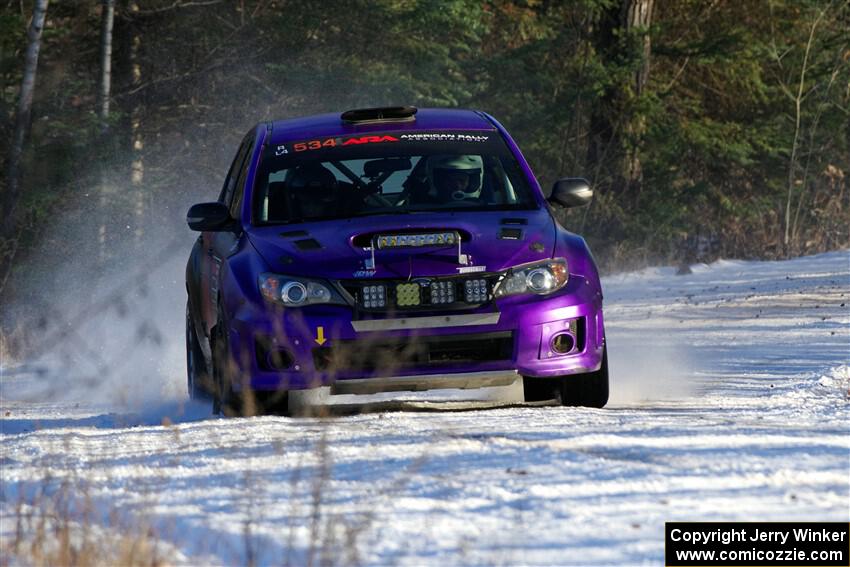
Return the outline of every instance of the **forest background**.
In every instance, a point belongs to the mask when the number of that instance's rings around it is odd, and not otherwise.
[[[850,196],[846,180],[850,165],[850,6],[842,0],[487,0],[100,0],[1,0],[0,15],[0,154],[3,160],[0,182],[0,303],[29,296],[39,258],[59,258],[84,250],[85,273],[94,279],[127,257],[156,262],[158,235],[185,230],[184,211],[193,202],[214,199],[240,138],[257,121],[370,106],[403,105],[478,108],[497,116],[515,137],[545,189],[560,176],[586,176],[597,192],[592,206],[558,213],[566,228],[585,235],[604,272],[662,262],[683,263],[721,258],[780,258],[850,247]],[[183,232],[179,250],[188,254],[191,239]]]

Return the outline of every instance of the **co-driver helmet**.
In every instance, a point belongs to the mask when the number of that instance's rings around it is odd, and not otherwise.
[[[443,155],[430,157],[428,164],[431,182],[438,196],[444,199],[450,198],[455,201],[477,198],[481,194],[483,171],[483,162],[481,157],[477,155]]]

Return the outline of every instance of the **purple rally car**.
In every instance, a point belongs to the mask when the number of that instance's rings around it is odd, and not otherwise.
[[[548,201],[514,141],[494,118],[479,111],[394,107],[359,110],[258,124],[241,142],[217,201],[193,206],[188,213],[189,227],[200,232],[185,270],[188,294],[186,330],[189,393],[194,398],[212,398],[215,412],[240,413],[243,400],[280,401],[310,388],[338,394],[497,386],[521,381],[526,401],[559,400],[566,405],[604,407],[608,398],[608,374],[600,279],[585,241],[557,224],[548,203],[569,207],[588,204],[593,192],[583,178],[557,180]]]

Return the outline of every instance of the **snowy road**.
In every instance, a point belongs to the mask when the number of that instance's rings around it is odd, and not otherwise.
[[[850,520],[850,252],[839,252],[784,262],[722,262],[696,268],[691,276],[674,276],[671,267],[615,276],[604,280],[612,375],[612,401],[606,409],[516,408],[454,413],[377,413],[328,420],[283,418],[201,419],[206,409],[169,400],[135,413],[81,400],[37,402],[27,398],[34,376],[7,368],[0,386],[2,491],[0,533],[6,546],[15,534],[19,503],[50,501],[69,482],[79,519],[92,509],[88,522],[106,534],[135,525],[152,529],[160,554],[175,564],[304,564],[325,558],[334,563],[401,564],[662,564],[664,521],[757,520]],[[173,393],[184,378],[177,363],[165,374],[174,383],[163,390]]]

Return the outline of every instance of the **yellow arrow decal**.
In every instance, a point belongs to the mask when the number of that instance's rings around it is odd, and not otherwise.
[[[327,340],[324,335],[324,330],[323,326],[318,326],[317,329],[317,337],[314,341],[320,345],[323,345],[326,341]]]

